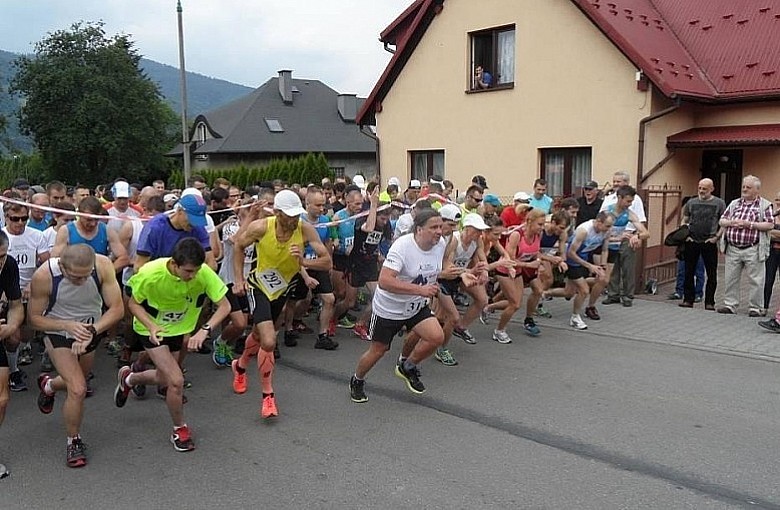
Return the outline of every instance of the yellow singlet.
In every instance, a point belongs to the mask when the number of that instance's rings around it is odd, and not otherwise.
[[[267,229],[265,234],[256,244],[257,261],[255,269],[249,275],[248,282],[255,288],[261,291],[271,300],[278,298],[287,288],[291,280],[300,269],[299,259],[290,255],[290,246],[299,245],[302,254],[304,246],[302,229],[300,219],[290,239],[283,243],[277,240],[275,225],[276,225],[276,217],[272,216],[267,219]]]

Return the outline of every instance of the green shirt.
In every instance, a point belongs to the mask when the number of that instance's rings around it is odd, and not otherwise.
[[[200,312],[207,296],[214,304],[226,295],[227,287],[212,269],[204,263],[191,281],[185,282],[170,272],[166,264],[171,258],[160,258],[144,264],[139,271],[131,277],[127,285],[132,289],[132,297],[145,308],[156,324],[166,328],[162,336],[167,337],[189,334],[195,330]],[[149,331],[137,318],[133,318],[133,330],[140,335],[149,336]]]

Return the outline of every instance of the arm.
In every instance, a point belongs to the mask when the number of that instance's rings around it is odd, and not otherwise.
[[[245,255],[244,251],[247,247],[261,239],[266,232],[267,228],[267,222],[264,218],[242,225],[233,237],[234,244],[233,259],[233,291],[238,295],[243,295],[246,290],[246,284],[243,273],[244,261]]]
[[[629,242],[632,248],[636,249],[641,245],[641,241],[648,239],[650,235],[648,230],[633,211],[629,210],[629,221],[633,224],[636,229],[636,235],[631,235],[629,238]]]
[[[438,285],[432,284],[422,286],[408,282],[404,282],[397,278],[399,272],[383,265],[380,271],[378,282],[379,287],[388,292],[400,294],[419,296],[430,298],[434,296],[438,293]]]
[[[5,323],[0,325],[0,339],[8,338],[18,330],[22,325],[24,321],[25,313],[24,307],[20,299],[9,300],[9,309]]]
[[[51,257],[59,257],[62,251],[68,244],[69,234],[67,225],[64,225],[57,230],[54,247],[51,251]]]
[[[222,257],[221,243],[218,236],[217,229],[209,233],[209,239],[211,247],[211,253],[214,260],[214,264],[209,264],[209,266],[216,271],[217,267],[216,261]]]
[[[70,321],[51,318],[44,315],[47,306],[51,291],[51,278],[47,267],[43,267],[36,270],[31,281],[30,288],[30,294],[27,311],[29,323],[35,329],[41,331],[65,331],[71,334],[74,338],[80,342],[88,342],[92,340],[92,334],[87,324],[83,324],[77,321]]]
[[[594,264],[588,262],[581,258],[577,252],[585,238],[587,233],[586,230],[576,229],[575,237],[567,252],[567,257],[584,267],[588,268],[592,272],[596,272],[597,269],[602,269]],[[604,253],[608,253],[609,238],[607,237],[605,240],[603,248]]]
[[[302,231],[305,241],[315,252],[318,258],[314,259],[304,259],[300,252],[301,262],[301,267],[319,271],[329,271],[332,267],[332,261],[329,251],[321,241],[320,237],[315,228],[311,225],[304,222],[302,225]]]
[[[121,243],[119,235],[116,230],[107,229],[108,241],[111,252],[115,258],[113,264],[115,272],[121,270],[130,263],[125,246]],[[124,222],[129,225],[131,222]]]
[[[98,255],[96,259],[97,268],[101,283],[101,295],[103,299],[105,311],[94,325],[96,332],[101,333],[107,331],[124,317],[124,304],[120,288],[116,279],[115,262],[112,264],[109,258]]]
[[[368,215],[365,221],[361,227],[362,231],[367,233],[373,231],[376,225],[376,220],[378,201],[378,187],[379,186],[375,187],[370,196],[370,206]]]
[[[457,246],[457,242],[454,236],[453,236],[448,243],[443,256],[442,265],[442,270],[438,277],[443,279],[450,280],[458,278],[463,271],[463,268],[460,268],[454,265],[454,256]]]
[[[230,314],[230,304],[226,297],[223,296],[220,300],[216,302],[217,308],[210,318],[204,325],[208,325],[209,329],[208,331],[202,327],[197,330],[197,332],[191,335],[188,341],[188,349],[191,351],[195,351],[199,349],[208,337],[211,330],[221,324],[224,319]]]

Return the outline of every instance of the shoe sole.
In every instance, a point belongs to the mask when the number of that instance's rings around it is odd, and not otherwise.
[[[403,374],[400,370],[398,366],[396,364],[395,371],[395,375],[401,379],[406,383],[408,389],[413,393],[417,394],[421,394],[425,392],[425,390],[421,391],[419,391],[412,387],[410,382],[408,378],[405,376]]]
[[[122,371],[119,371],[117,375],[117,385],[114,392],[114,400],[116,407],[120,408],[125,406],[127,400],[127,396],[124,396],[124,401],[120,404],[118,399],[120,394],[124,394],[122,387],[123,386],[122,379]]]
[[[357,399],[351,396],[350,397],[352,402],[357,403],[363,403],[368,402],[368,397],[366,397],[363,399]]]
[[[87,461],[86,458],[81,458],[77,459],[71,459],[66,461],[67,466],[71,468],[78,468],[83,467],[87,465]]]
[[[570,327],[574,329],[574,330],[581,331],[588,329],[587,325],[583,327],[580,327],[573,325],[570,324]]]
[[[175,443],[175,439],[172,437],[169,439],[173,446],[175,451],[180,452],[186,452],[193,451],[195,448],[194,444],[191,448],[184,448],[178,447]]]
[[[759,322],[758,325],[763,328],[771,332],[776,333],[780,333],[780,329],[776,329],[771,326],[763,324]]]
[[[493,340],[500,344],[505,345],[512,343],[512,341],[511,339],[507,341],[496,339],[498,338],[492,337]]]
[[[476,340],[472,337],[468,337],[464,335],[460,334],[457,333],[453,331],[453,335],[461,339],[466,343],[471,345],[476,344]]]

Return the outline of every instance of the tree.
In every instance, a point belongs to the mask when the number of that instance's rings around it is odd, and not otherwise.
[[[22,56],[14,62],[17,72],[11,83],[11,90],[22,94],[27,98],[19,113],[20,124],[25,133],[31,135],[41,153],[44,165],[51,177],[71,183],[77,182],[92,184],[109,182],[120,176],[133,180],[150,180],[169,173],[162,154],[176,141],[176,115],[163,101],[158,87],[139,68],[140,56],[127,35],[106,36],[102,23],[78,22],[69,29],[54,32],[36,44],[34,57]]]

